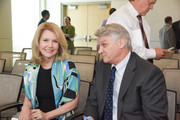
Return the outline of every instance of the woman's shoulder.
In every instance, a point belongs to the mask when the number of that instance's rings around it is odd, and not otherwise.
[[[75,68],[75,65],[73,61],[69,59],[64,60],[58,61],[58,64],[61,64],[66,65],[64,66],[71,68],[69,69]]]
[[[26,67],[26,71],[36,70],[37,69],[39,65],[36,65],[32,63],[29,63]]]
[[[72,25],[71,24],[69,28],[74,29],[76,28]]]

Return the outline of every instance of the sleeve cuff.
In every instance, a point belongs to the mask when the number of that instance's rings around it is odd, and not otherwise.
[[[85,117],[87,116],[83,116],[83,120],[94,120],[93,117],[89,116]]]

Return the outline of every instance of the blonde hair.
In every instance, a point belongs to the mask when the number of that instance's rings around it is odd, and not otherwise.
[[[43,60],[42,54],[41,53],[39,49],[39,42],[43,32],[46,30],[48,30],[52,32],[56,35],[58,44],[59,44],[58,52],[57,53],[59,57],[55,60],[64,60],[68,58],[69,58],[69,54],[67,52],[67,46],[68,48],[67,42],[65,38],[64,34],[58,25],[55,24],[50,22],[45,22],[41,24],[38,28],[33,39],[32,44],[32,62],[35,64],[41,64]]]

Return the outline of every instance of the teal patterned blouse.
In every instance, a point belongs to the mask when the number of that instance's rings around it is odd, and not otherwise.
[[[74,100],[76,97],[77,96],[80,85],[80,78],[78,70],[75,67],[74,63],[70,60],[64,60],[62,61],[54,62],[52,66],[51,75],[52,85],[54,94],[55,104],[56,108],[57,108],[67,102]],[[36,94],[37,79],[40,66],[41,65],[35,65],[31,63],[27,66],[25,71],[24,74],[24,78],[25,94],[27,98],[31,101],[33,109],[37,108],[38,106],[38,100]],[[57,118],[57,119],[62,120],[71,115],[75,112],[71,111],[67,113],[58,117]]]

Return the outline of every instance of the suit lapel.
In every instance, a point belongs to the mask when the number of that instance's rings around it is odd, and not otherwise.
[[[134,70],[136,67],[136,63],[135,54],[132,52],[128,63],[124,73],[120,89],[119,95],[119,99],[122,100],[122,99],[130,85],[131,82],[134,77],[135,73],[134,74]]]
[[[108,64],[104,63],[103,66],[104,64],[103,68],[103,72],[102,77],[103,75],[102,80],[103,85],[102,88],[102,99],[103,97],[102,101],[103,99],[102,103],[100,115],[101,117],[103,114],[103,113],[105,102],[106,94],[109,80],[109,78],[111,70],[111,64]]]

